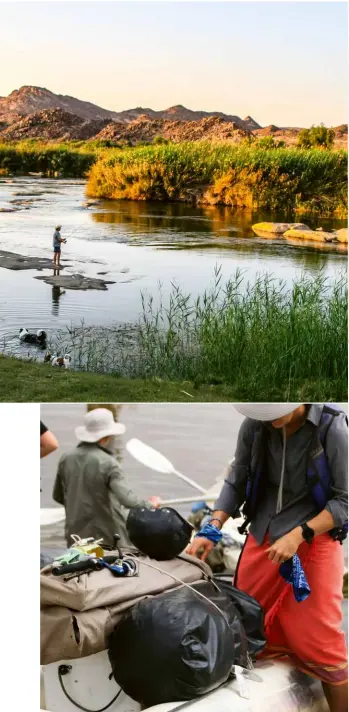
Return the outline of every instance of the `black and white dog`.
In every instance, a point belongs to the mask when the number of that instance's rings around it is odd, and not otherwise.
[[[30,333],[26,328],[22,328],[19,332],[19,338],[21,342],[38,345],[45,348],[47,341],[47,336],[46,332],[42,329],[38,330],[36,334]]]

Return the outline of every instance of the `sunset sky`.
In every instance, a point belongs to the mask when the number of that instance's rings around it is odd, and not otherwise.
[[[141,106],[160,110],[176,104],[182,104],[192,109],[226,112],[244,117],[249,114],[262,125],[303,126],[324,122],[327,126],[347,122],[347,4],[337,2],[287,3],[259,2],[176,2],[1,2],[0,7],[1,42],[0,47],[0,95],[4,96],[23,85],[35,85],[45,87],[56,93],[68,94],[116,111]]]

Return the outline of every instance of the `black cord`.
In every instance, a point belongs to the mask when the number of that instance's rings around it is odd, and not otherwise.
[[[71,666],[64,665],[60,665],[58,669],[58,676],[61,687],[64,694],[71,703],[84,712],[103,712],[109,708],[117,699],[121,693],[122,689],[119,690],[116,695],[107,705],[102,708],[98,710],[90,710],[84,707],[72,699],[66,690],[63,683],[62,679],[63,675],[67,674],[71,668]]]

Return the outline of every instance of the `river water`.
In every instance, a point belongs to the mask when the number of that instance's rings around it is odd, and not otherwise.
[[[100,201],[89,207],[85,207],[85,181],[28,178],[0,179],[0,208],[14,207],[14,200],[31,200],[26,209],[11,213],[0,213],[0,249],[35,257],[52,257],[52,233],[56,224],[62,224],[62,236],[68,239],[62,250],[62,261],[67,260],[66,274],[76,273],[113,280],[115,284],[108,286],[108,291],[79,291],[67,290],[60,296],[57,289],[33,277],[52,273],[51,269],[39,273],[33,270],[15,271],[0,268],[0,338],[10,351],[21,354],[17,331],[23,327],[33,330],[44,328],[50,336],[68,325],[78,326],[83,319],[85,324],[102,326],[133,322],[141,312],[140,290],[157,298],[159,282],[166,301],[173,282],[194,295],[201,293],[212,284],[215,266],[220,265],[224,282],[239,269],[243,270],[247,279],[254,281],[257,274],[268,272],[289,283],[305,269],[314,275],[321,267],[331,279],[346,268],[346,256],[335,249],[320,250],[318,245],[299,247],[282,240],[256,238],[250,225],[263,219],[285,220],[285,216],[238,213],[228,208],[195,208],[189,205],[116,201]],[[345,226],[345,220],[306,220],[310,226],[331,229]]]

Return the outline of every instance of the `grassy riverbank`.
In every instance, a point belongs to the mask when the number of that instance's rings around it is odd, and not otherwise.
[[[268,150],[253,147],[238,147],[225,143],[210,143],[198,142],[141,147],[106,153],[93,165],[90,171],[87,190],[89,196],[116,199],[147,200],[181,200],[213,205],[219,204],[240,208],[244,207],[289,213],[314,212],[324,216],[345,215],[347,208],[347,154],[343,151],[302,150],[281,148]]]
[[[0,144],[0,172],[17,175],[40,173],[49,176],[83,178],[89,175],[87,191],[90,197],[136,200],[185,201],[209,205],[223,205],[239,208],[284,212],[285,216],[294,213],[312,213],[325,217],[334,215],[345,217],[347,213],[347,155],[346,151],[305,150],[294,148],[268,148],[257,145],[235,146],[226,142],[201,142],[116,148],[107,146],[105,142],[72,142],[64,144],[46,144],[30,140],[11,144]]]
[[[56,334],[51,345],[52,353],[71,353],[74,368],[81,371],[116,374],[120,377],[146,381],[159,377],[164,383],[187,381],[199,389],[208,385],[227,387],[237,400],[265,401],[276,400],[290,401],[347,400],[347,281],[344,273],[335,285],[329,283],[321,273],[315,277],[304,276],[289,287],[283,282],[267,275],[260,277],[252,284],[247,284],[239,272],[224,284],[217,269],[214,286],[195,299],[175,286],[164,304],[160,293],[157,308],[154,297],[142,298],[143,315],[133,326],[101,328],[85,327],[70,328]]]
[[[50,365],[22,360],[0,354],[0,402],[110,402],[228,402],[249,401],[248,395],[239,388],[226,385],[198,385],[187,381],[179,382],[157,379],[133,379],[121,378],[111,375],[53,369]],[[329,401],[329,386],[325,379],[318,382],[308,380],[305,384],[300,383],[293,393],[297,402]],[[277,400],[284,401],[283,391],[274,391],[272,396]],[[259,400],[267,400],[269,391],[266,391]]]
[[[164,381],[160,379],[133,379],[121,378],[111,375],[69,371],[51,367],[51,365],[22,360],[0,354],[0,402],[110,402],[211,402],[230,401],[237,400],[234,389],[228,386],[208,386],[195,387],[193,383]]]

